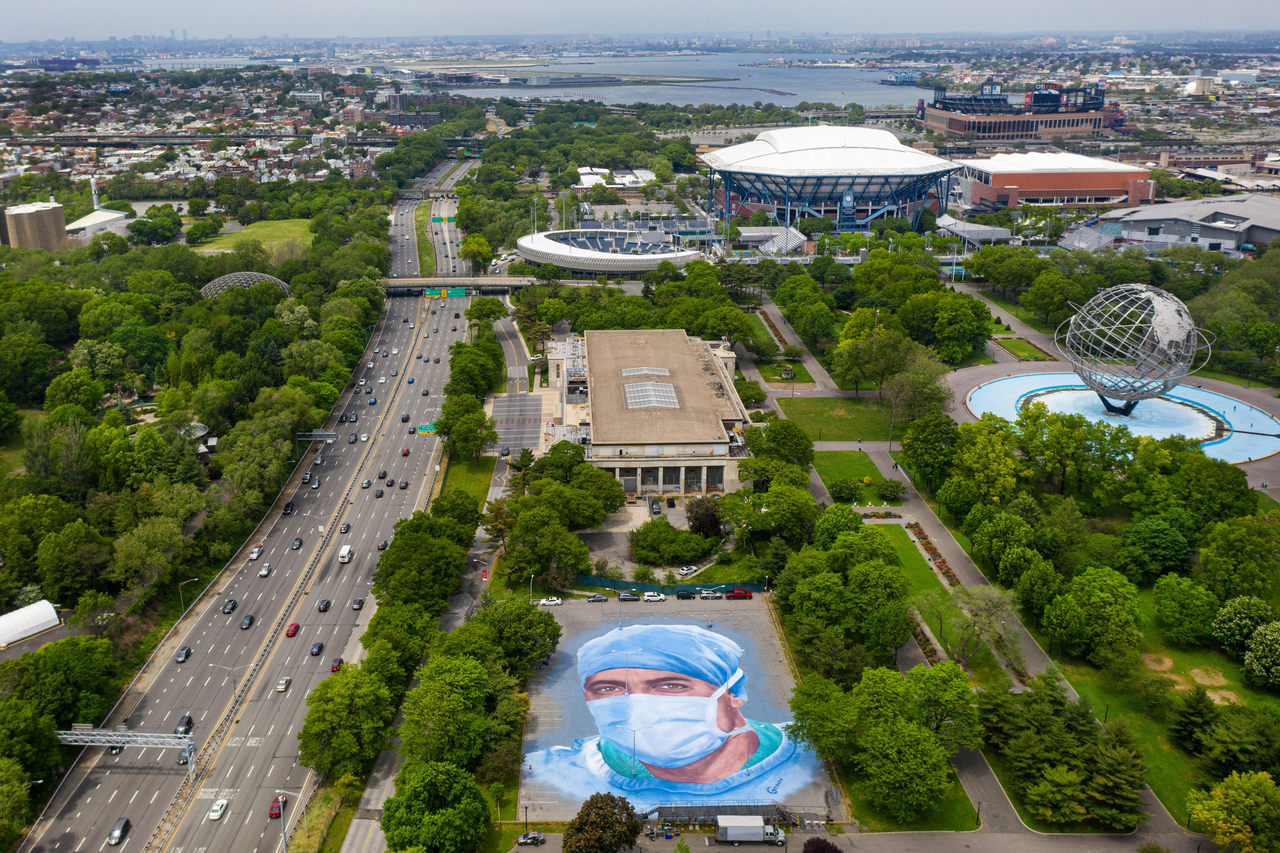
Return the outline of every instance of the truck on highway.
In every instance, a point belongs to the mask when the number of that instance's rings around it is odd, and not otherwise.
[[[350,562],[354,551],[350,545],[343,545],[339,553],[339,562],[345,564]]]
[[[716,841],[727,842],[737,847],[741,842],[764,843],[784,846],[786,842],[785,833],[779,828],[764,823],[764,818],[760,816],[734,815],[717,815],[716,820]]]

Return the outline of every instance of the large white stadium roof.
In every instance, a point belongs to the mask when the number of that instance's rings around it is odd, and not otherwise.
[[[681,267],[701,257],[701,253],[695,250],[682,249],[672,244],[653,242],[652,238],[640,232],[615,229],[575,229],[564,231],[546,232],[522,236],[517,241],[517,250],[524,259],[535,263],[552,264],[568,270],[596,273],[646,272],[655,269],[664,260]]]
[[[945,172],[958,168],[957,164],[904,145],[889,131],[863,127],[818,125],[766,131],[753,140],[702,155],[701,160],[719,171],[764,174],[784,177],[897,175],[920,176]]]
[[[956,160],[959,164],[991,174],[1048,173],[1074,172],[1079,173],[1096,173],[1105,172],[1128,173],[1147,172],[1145,168],[1115,161],[1067,152],[1030,152],[1026,153],[999,153],[988,158]]]

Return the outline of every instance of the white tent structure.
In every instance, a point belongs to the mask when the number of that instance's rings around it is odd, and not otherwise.
[[[0,616],[0,649],[4,649],[9,645],[60,625],[60,620],[52,604],[45,599]]]

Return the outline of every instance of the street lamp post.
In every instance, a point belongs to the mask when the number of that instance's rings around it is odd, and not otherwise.
[[[287,853],[287,842],[285,810],[286,806],[284,802],[281,803],[281,818],[282,849],[283,853]],[[301,792],[295,792],[279,789],[275,789],[276,796],[283,795],[293,796],[300,799],[302,795]],[[304,828],[304,832],[309,836],[309,825],[304,808],[303,812]]]
[[[181,613],[185,613],[185,599],[182,590],[183,585],[199,580],[198,578],[191,578],[189,579],[178,583],[178,590],[180,595]]]
[[[712,625],[710,600],[712,600],[710,596],[706,597],[707,607],[707,626],[709,629]],[[704,591],[715,591],[721,589],[725,584],[721,584],[714,587],[704,588]]]
[[[618,590],[618,627],[622,626],[622,597],[623,590]],[[628,590],[633,593],[638,590],[634,589]]]
[[[533,599],[532,589],[534,577],[534,573],[531,573],[529,581],[529,602],[532,603]]]

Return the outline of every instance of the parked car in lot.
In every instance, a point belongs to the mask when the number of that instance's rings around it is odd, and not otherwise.
[[[675,597],[679,600],[691,600],[695,598],[695,595],[690,590],[678,590]]]
[[[741,588],[735,588],[735,589],[725,594],[725,599],[752,599],[753,595],[752,592]]]
[[[539,602],[539,606],[558,606],[563,604],[563,601],[559,597],[551,596],[541,599]]]
[[[719,599],[723,598],[723,594],[719,590],[711,589],[701,589],[699,592],[699,598],[704,600],[711,599]]]
[[[538,846],[545,843],[545,838],[541,832],[537,831],[532,831],[521,834],[517,839],[517,846]]]
[[[643,601],[648,602],[661,602],[665,601],[665,595],[658,592],[649,591],[644,593],[643,597]]]
[[[589,603],[600,603],[609,601],[606,595],[599,593],[590,595],[586,600]]]
[[[695,566],[690,565],[680,568],[676,573],[681,577],[687,577],[697,572],[698,568]]]
[[[621,592],[618,597],[619,601],[632,602],[641,600],[640,596],[631,592]]]

